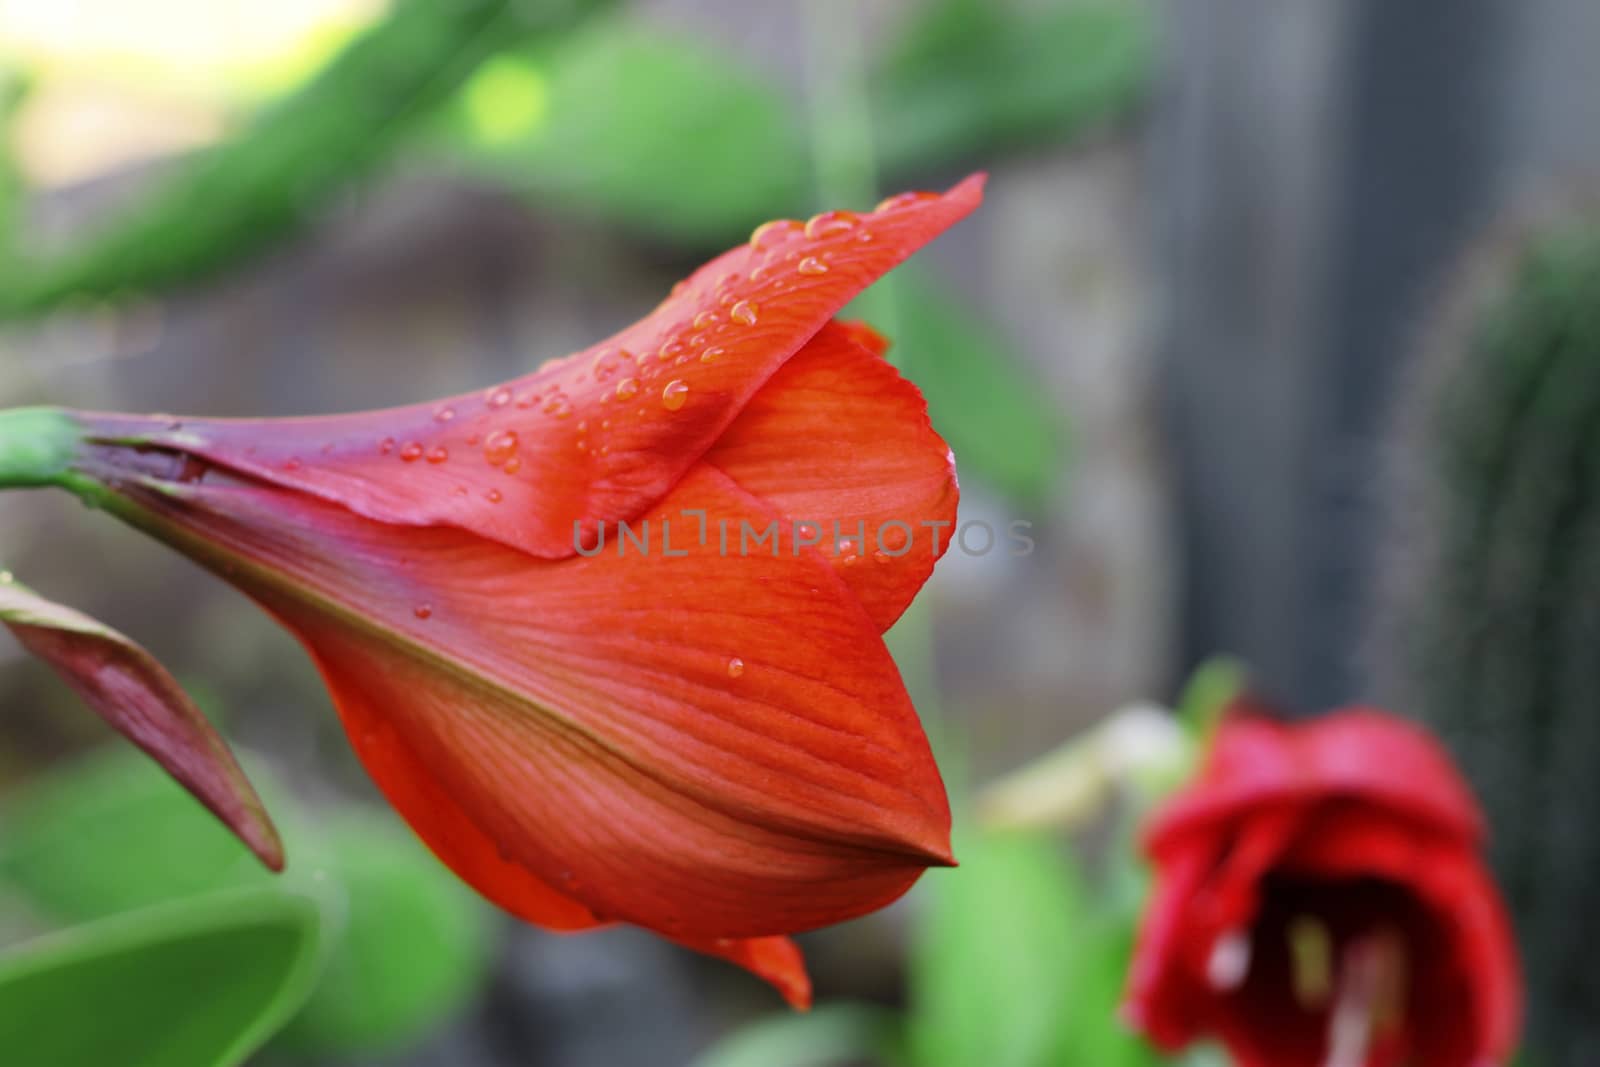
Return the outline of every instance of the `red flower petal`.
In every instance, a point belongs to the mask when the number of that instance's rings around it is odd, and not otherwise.
[[[791,1007],[804,1011],[812,1006],[812,985],[806,970],[803,957],[797,945],[788,937],[764,937],[747,939],[718,939],[710,941],[677,941],[686,947],[729,960],[767,981],[777,989]]]
[[[1199,779],[1165,808],[1149,827],[1148,840],[1155,851],[1199,824],[1222,821],[1258,805],[1301,799],[1343,796],[1364,799],[1476,843],[1484,833],[1484,821],[1473,796],[1449,758],[1431,737],[1413,724],[1375,709],[1349,708],[1294,726],[1257,716],[1229,716],[1219,728]]]
[[[100,440],[171,448],[281,486],[304,490],[384,522],[417,525],[450,524],[548,559],[574,555],[574,527],[632,518],[656,503],[703,454],[770,377],[860,291],[978,206],[984,180],[979,174],[944,193],[894,197],[869,216],[832,211],[811,221],[768,224],[743,245],[699,269],[648,317],[604,342],[504,386],[435,403],[345,416],[287,420],[186,420],[181,423],[112,415],[84,416]]]
[[[582,904],[595,919],[622,919],[681,939],[761,937],[833,923],[880,907],[902,894],[929,864],[948,862],[949,809],[926,740],[875,626],[829,566],[812,552],[721,556],[716,541],[685,536],[673,556],[605,553],[545,562],[449,527],[406,528],[371,522],[291,493],[200,484],[132,494],[139,507],[126,515],[232,577],[296,631],[318,659],[374,777],[385,783],[414,772],[418,760],[506,861]],[[692,473],[647,517],[657,529],[689,508],[762,527],[777,516],[707,466]],[[490,897],[532,894],[525,884],[500,889],[505,872],[470,843],[452,857]],[[405,745],[371,746],[358,726],[379,715]]]
[[[0,618],[27,651],[49,664],[92,709],[159,764],[229,828],[272,870],[281,870],[284,862],[282,843],[260,801],[224,741],[172,677],[149,653],[120,633],[79,612],[42,598],[7,576],[0,576]]]
[[[1511,924],[1498,892],[1475,851],[1454,836],[1420,833],[1377,810],[1358,805],[1344,805],[1330,811],[1283,858],[1283,870],[1335,879],[1376,878],[1409,888],[1432,911],[1447,939],[1446,958],[1432,961],[1442,969],[1472,979],[1462,984],[1475,999],[1474,1010],[1464,1016],[1477,1037],[1466,1045],[1489,1062],[1508,1062],[1515,1049],[1521,1018],[1520,971]],[[1465,1028],[1453,1005],[1444,1026],[1453,1032]],[[1422,1057],[1422,1062],[1457,1062],[1466,1067],[1477,1061]],[[1445,1033],[1434,1038],[1442,1043],[1452,1036]]]
[[[926,405],[917,388],[856,341],[846,327],[827,325],[759,391],[706,455],[706,461],[792,520],[815,524],[821,549],[882,631],[892,625],[919,590],[953,536],[959,494],[952,454],[928,422]]]
[[[318,660],[331,690],[347,695],[338,705],[352,744],[389,802],[444,864],[501,908],[523,920],[552,930],[577,931],[605,925],[587,907],[537,878],[532,872],[507,858],[503,849],[478,827],[431,771],[428,765],[385,720],[381,709],[365,698],[359,685],[347,681],[336,664]],[[809,1008],[811,987],[799,949],[786,937],[679,941],[686,947],[731,961],[773,984],[793,1007]]]

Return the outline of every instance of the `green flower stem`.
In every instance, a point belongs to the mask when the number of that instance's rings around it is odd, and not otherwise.
[[[34,407],[0,410],[0,489],[67,486],[72,482],[72,464],[82,444],[81,426],[69,414],[58,408]]]

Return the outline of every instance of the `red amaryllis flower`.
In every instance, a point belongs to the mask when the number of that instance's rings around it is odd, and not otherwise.
[[[1486,1067],[1510,1061],[1519,1028],[1520,990],[1514,942],[1499,894],[1481,860],[1482,818],[1468,789],[1442,749],[1418,727],[1374,709],[1347,709],[1301,725],[1278,723],[1260,714],[1236,713],[1224,720],[1198,779],[1169,802],[1148,828],[1147,847],[1157,871],[1132,967],[1127,1008],[1132,1021],[1160,1046],[1172,1051],[1207,1033],[1220,1037],[1243,1067]]]
[[[60,481],[230,579],[300,638],[323,673],[357,754],[391,802],[442,860],[491,900],[528,921],[567,931],[622,920],[749,967],[804,1005],[810,985],[788,934],[858,916],[898,898],[928,865],[950,863],[948,801],[919,723],[881,637],[932,571],[958,500],[953,461],[916,390],[880,358],[884,342],[869,329],[831,321],[846,301],[978,205],[980,177],[943,194],[905,194],[860,217],[844,211],[761,227],[747,244],[700,268],[646,319],[597,345],[510,383],[420,406],[334,417],[267,420],[178,419],[72,414],[82,441]]]

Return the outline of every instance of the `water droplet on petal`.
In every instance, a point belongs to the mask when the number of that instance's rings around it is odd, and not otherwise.
[[[519,444],[517,434],[510,430],[494,430],[484,440],[484,457],[491,466],[502,466],[516,454]]]
[[[428,462],[435,465],[443,463],[448,459],[448,451],[442,446],[436,446],[428,452],[427,457]]]
[[[416,618],[420,620],[425,620],[431,617],[433,613],[433,609],[431,605],[424,603],[414,607],[413,612]]]
[[[557,418],[565,418],[571,414],[570,405],[566,397],[558,395],[548,400],[542,409],[545,414]]]
[[[418,442],[413,441],[408,443],[402,447],[399,454],[400,458],[405,462],[409,463],[421,458],[424,452],[423,446]]]
[[[283,464],[284,471],[292,472],[300,470],[302,466],[302,461],[297,457],[289,457]]]
[[[456,414],[454,408],[447,406],[438,410],[435,414],[435,421],[442,423],[446,423],[454,419]]]
[[[796,269],[799,274],[818,275],[827,273],[828,266],[815,256],[808,256],[800,260]]]
[[[662,395],[662,406],[671,412],[683,407],[686,402],[689,389],[688,384],[681,379],[674,379],[665,386]]]
[[[497,489],[490,489],[485,494],[485,499],[492,504],[497,504],[501,502],[503,498],[502,493]]]
[[[907,191],[888,197],[878,203],[874,210],[880,213],[894,209],[908,206],[927,201],[940,199],[938,193],[926,191]]]
[[[512,457],[505,462],[502,467],[503,472],[508,475],[514,475],[522,468],[522,461],[516,457]]]
[[[791,234],[802,229],[802,225],[797,220],[779,219],[762,224],[751,233],[750,246],[754,251],[761,251],[788,238]]]
[[[698,313],[692,321],[692,327],[696,330],[703,330],[720,321],[720,315],[715,311],[709,310],[705,310]]]
[[[733,305],[729,313],[732,320],[746,326],[753,326],[758,321],[758,308],[748,300],[740,300]]]
[[[489,407],[498,409],[503,407],[512,400],[512,390],[506,386],[501,386],[491,391],[487,398],[487,403]]]
[[[662,362],[668,362],[684,353],[686,346],[681,340],[673,339],[662,344],[658,351],[658,359]]]
[[[704,363],[712,363],[719,359],[727,353],[722,346],[709,346],[700,354],[700,361]]]
[[[731,657],[727,663],[727,672],[730,678],[736,679],[742,676],[745,671],[745,663],[740,657]]]
[[[853,212],[838,210],[819,213],[808,220],[805,226],[805,235],[811,239],[816,239],[848,232],[856,227],[859,218]]]
[[[395,447],[396,443],[395,439],[391,437],[385,437],[379,444],[379,450],[381,455],[387,455],[391,453]]]
[[[615,396],[621,400],[628,400],[637,394],[639,389],[639,383],[637,379],[629,377],[619,381],[615,389]]]

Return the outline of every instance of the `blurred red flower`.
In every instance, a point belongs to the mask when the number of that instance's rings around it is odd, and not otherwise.
[[[881,636],[920,589],[944,546],[921,524],[953,521],[958,496],[952,457],[929,423],[923,398],[882,359],[882,338],[831,317],[866,286],[972,210],[981,199],[981,176],[942,194],[905,194],[860,217],[843,211],[761,227],[746,244],[699,269],[645,319],[597,346],[485,391],[406,408],[321,418],[246,421],[75,414],[86,441],[70,478],[85,496],[227,577],[270,611],[306,645],[330,688],[356,753],[390,801],[441,859],[488,898],[528,921],[567,931],[623,920],[753,969],[800,1006],[810,998],[805,968],[787,934],[855,917],[899,898],[928,865],[950,864],[948,803],[925,737]]]
[[[1509,1062],[1519,1033],[1521,997],[1515,945],[1501,899],[1481,859],[1482,818],[1465,783],[1441,748],[1418,727],[1379,710],[1349,708],[1303,724],[1284,724],[1242,707],[1224,718],[1199,777],[1158,812],[1147,832],[1147,849],[1155,864],[1155,886],[1140,929],[1126,1006],[1131,1021],[1164,1050],[1175,1050],[1204,1035],[1220,1037],[1242,1067],[1486,1067]]]

